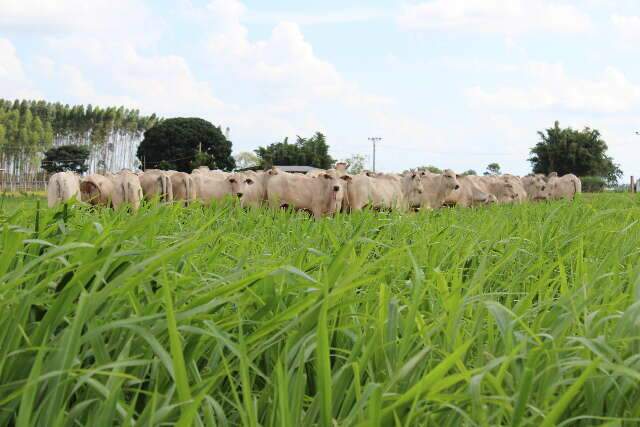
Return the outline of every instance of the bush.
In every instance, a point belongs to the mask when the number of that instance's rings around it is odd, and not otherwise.
[[[585,177],[581,177],[580,179],[582,183],[582,192],[603,192],[606,186],[606,182],[604,178],[595,176],[587,176]]]

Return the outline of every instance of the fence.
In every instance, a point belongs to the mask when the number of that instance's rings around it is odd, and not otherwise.
[[[29,174],[15,175],[6,173],[5,171],[0,170],[0,193],[27,192],[46,192],[48,180],[48,174],[44,172]]]

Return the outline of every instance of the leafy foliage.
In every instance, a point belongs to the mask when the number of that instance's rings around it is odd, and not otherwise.
[[[637,425],[640,394],[638,351],[637,250],[640,239],[640,199],[626,195],[597,194],[576,201],[445,210],[412,214],[363,212],[314,221],[302,213],[240,209],[235,202],[210,206],[146,205],[136,214],[78,206],[36,210],[35,199],[0,200],[2,229],[0,271],[0,425],[53,425],[52,420],[79,425],[232,425],[297,426],[333,425],[526,426]]]
[[[349,164],[348,173],[356,175],[362,172],[366,169],[366,165],[368,161],[368,156],[360,154],[355,154],[348,158],[342,161]]]
[[[232,143],[227,140],[220,128],[213,125],[208,121],[198,118],[171,118],[163,121],[145,132],[143,140],[138,148],[137,156],[146,168],[164,168],[187,172],[199,166],[207,166],[212,169],[232,170],[235,166],[235,161],[232,155]]]
[[[419,171],[427,171],[433,173],[439,174],[443,173],[443,170],[435,166],[431,165],[426,165],[428,166],[421,166],[416,169]]]
[[[264,168],[269,168],[274,165],[281,166],[311,166],[322,169],[328,169],[336,162],[328,153],[329,149],[325,137],[321,132],[316,132],[311,138],[305,138],[298,136],[295,144],[289,144],[287,137],[282,142],[270,144],[268,147],[259,147],[255,152],[259,158],[260,166]]]
[[[478,175],[476,171],[472,169],[470,169],[465,171],[460,175],[470,176],[473,176]]]
[[[501,173],[501,168],[499,164],[494,162],[495,163],[491,163],[488,165],[484,174],[485,176],[492,175],[500,175]]]
[[[533,172],[547,174],[555,171],[560,175],[572,173],[578,176],[597,176],[605,178],[611,184],[615,184],[622,176],[622,172],[619,167],[607,153],[608,148],[599,131],[587,127],[580,131],[570,128],[561,128],[557,120],[553,127],[548,129],[544,132],[538,132],[541,140],[531,149],[531,156],[529,160],[533,167]]]
[[[114,162],[114,156],[124,156],[128,153],[122,146],[135,143],[144,130],[154,125],[159,120],[155,115],[141,116],[138,110],[126,109],[122,107],[110,107],[106,108],[78,105],[71,106],[59,103],[52,103],[41,100],[37,101],[19,100],[12,101],[0,99],[0,167],[16,175],[33,172],[40,168],[41,154],[53,146],[70,145],[81,145],[94,149],[98,162],[102,161],[105,167],[108,161]]]
[[[241,169],[249,168],[254,167],[259,165],[259,159],[255,153],[249,152],[241,152],[233,156],[236,163],[236,168]]]
[[[601,177],[588,176],[584,177],[580,177],[582,185],[582,192],[600,192],[604,190],[607,185],[606,180]]]
[[[87,164],[87,160],[90,154],[90,149],[86,146],[68,145],[52,148],[45,152],[41,167],[49,173],[53,173],[65,171],[72,171],[80,174],[86,172],[88,168]]]

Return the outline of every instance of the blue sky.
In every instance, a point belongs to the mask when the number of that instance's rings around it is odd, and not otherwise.
[[[246,151],[288,136],[309,135],[318,130],[326,134],[335,158],[371,153],[368,136],[382,136],[377,155],[378,168],[394,172],[428,163],[461,171],[471,168],[480,171],[496,160],[505,171],[526,175],[528,150],[537,140],[537,131],[553,125],[554,120],[578,128],[588,126],[599,129],[626,175],[640,175],[637,165],[640,123],[640,7],[639,1],[497,0],[329,1],[320,2],[235,0],[126,1],[122,0],[0,0],[0,98],[42,98],[52,101],[101,105],[122,104],[165,116],[199,116],[230,129],[235,151]]]

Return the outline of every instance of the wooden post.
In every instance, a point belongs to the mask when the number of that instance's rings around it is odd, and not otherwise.
[[[635,181],[634,176],[631,176],[630,179],[630,191],[631,193],[635,193],[636,192],[635,185]]]

